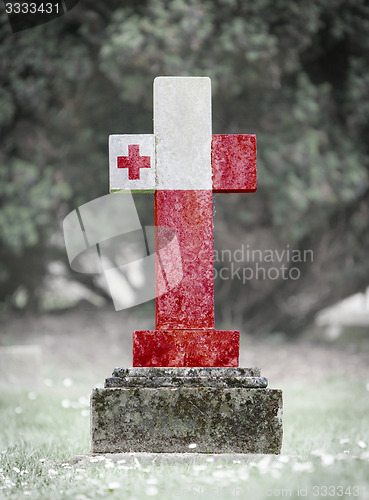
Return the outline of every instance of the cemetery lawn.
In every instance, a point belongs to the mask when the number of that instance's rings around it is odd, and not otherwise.
[[[369,406],[368,390],[361,379],[330,378],[310,387],[303,383],[284,384],[284,443],[282,455],[277,459],[273,457],[257,457],[248,464],[239,463],[230,456],[228,464],[220,463],[217,458],[193,455],[193,464],[142,464],[139,459],[133,463],[113,462],[108,459],[97,461],[91,456],[73,465],[71,457],[89,453],[88,387],[56,387],[33,391],[0,391],[0,498],[63,499],[69,498],[79,500],[92,498],[129,499],[156,497],[161,499],[184,498],[261,498],[284,496],[295,498],[305,495],[309,498],[322,496],[369,498],[369,428],[368,424]]]
[[[89,312],[89,328],[84,329],[93,340],[86,343],[86,333],[78,341],[76,332],[83,330],[66,321],[77,319],[70,315],[63,321],[48,318],[34,326],[27,320],[27,329],[35,333],[27,342],[41,345],[43,352],[42,382],[38,388],[19,389],[0,387],[0,499],[60,500],[109,499],[125,500],[150,498],[171,499],[222,499],[243,498],[258,499],[279,497],[312,499],[324,497],[369,499],[369,382],[368,351],[333,347],[304,341],[273,343],[244,338],[240,366],[261,366],[263,375],[269,378],[269,387],[282,389],[284,396],[284,437],[281,457],[256,456],[243,463],[237,457],[229,455],[226,463],[222,457],[191,454],[189,462],[173,464],[153,463],[142,458],[115,461],[106,456],[100,460],[89,455],[89,397],[92,387],[109,376],[114,366],[130,366],[131,352],[129,343],[134,326],[128,321],[126,334],[122,337],[121,320],[116,326],[106,319],[110,337],[101,335],[104,317],[99,311],[100,324]],[[21,332],[26,330],[25,325],[12,323],[12,329],[6,329],[18,343],[22,343]],[[63,325],[64,330],[59,336],[51,320]],[[72,460],[79,455],[86,455],[82,460]],[[99,344],[93,329],[102,339]]]

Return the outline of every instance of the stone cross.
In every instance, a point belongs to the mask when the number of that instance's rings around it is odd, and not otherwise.
[[[164,294],[160,294],[160,283],[163,277],[156,271],[156,330],[135,331],[133,335],[133,366],[214,367],[238,366],[239,346],[239,331],[215,331],[214,318],[213,256],[213,193],[256,192],[256,137],[252,135],[212,135],[211,116],[211,83],[208,77],[157,77],[154,82],[154,134],[122,135],[110,135],[109,142],[110,191],[123,190],[155,192],[155,226],[173,228],[180,246],[183,277],[176,287]],[[164,269],[174,272],[170,252],[159,252],[165,245],[165,236],[158,231],[156,235],[156,252],[164,264]]]

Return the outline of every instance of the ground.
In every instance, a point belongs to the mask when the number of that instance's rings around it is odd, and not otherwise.
[[[0,498],[21,499],[27,496],[35,500],[144,499],[155,496],[163,500],[200,498],[205,500],[239,498],[263,499],[285,496],[295,499],[327,497],[369,499],[368,463],[369,459],[369,434],[367,418],[369,411],[369,351],[366,336],[358,343],[349,337],[339,343],[326,343],[316,334],[304,335],[294,341],[286,342],[281,334],[262,339],[242,335],[240,366],[260,366],[271,387],[282,389],[284,396],[284,435],[282,453],[279,457],[259,456],[246,460],[237,456],[196,455],[196,442],[189,453],[194,453],[192,459],[170,463],[134,456],[122,458],[90,456],[89,419],[89,396],[94,385],[102,384],[116,366],[131,367],[132,330],[153,327],[152,322],[144,318],[138,319],[129,312],[116,313],[112,308],[94,309],[86,305],[60,314],[52,313],[36,317],[5,315],[1,318],[1,345],[24,344],[41,346],[42,356],[41,375],[38,387],[30,377],[28,387],[20,388],[8,383],[0,365],[0,378],[3,386],[0,390]],[[23,365],[9,366],[20,373]]]
[[[35,344],[41,346],[44,372],[48,377],[52,371],[55,376],[81,377],[83,381],[94,380],[101,383],[110,375],[114,367],[132,367],[132,331],[154,328],[153,320],[149,317],[139,319],[128,311],[115,312],[112,306],[97,308],[84,301],[80,306],[61,313],[51,313],[35,316],[9,314],[2,317],[1,324],[0,345],[27,344]],[[287,341],[279,334],[261,338],[241,333],[240,350],[240,366],[249,367],[261,367],[263,376],[269,378],[269,385],[275,387],[284,381],[297,379],[316,382],[328,377],[365,377],[369,380],[369,335],[362,335],[359,342],[356,337],[350,342],[350,333],[339,341],[328,341],[311,334],[302,335],[298,339]]]

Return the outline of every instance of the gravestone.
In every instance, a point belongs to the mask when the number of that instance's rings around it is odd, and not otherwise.
[[[94,390],[91,397],[91,423],[92,451],[98,453],[133,452],[280,453],[282,441],[282,391],[267,388],[267,380],[261,376],[259,368],[239,368],[239,331],[215,330],[214,319],[213,255],[213,193],[252,192],[256,191],[256,138],[252,135],[211,135],[211,85],[209,77],[157,77],[154,82],[154,134],[130,135],[111,135],[109,141],[110,161],[110,191],[155,191],[155,224],[157,228],[170,228],[175,232],[181,255],[181,277],[174,288],[164,286],[176,275],[177,256],[172,253],[165,231],[158,230],[155,237],[156,255],[156,329],[133,332],[133,368],[115,368],[112,377],[106,379],[104,388]]]

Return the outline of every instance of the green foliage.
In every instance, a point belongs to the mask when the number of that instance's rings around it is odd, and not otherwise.
[[[71,188],[67,183],[57,177],[51,166],[42,170],[33,164],[18,159],[14,159],[10,164],[8,170],[0,169],[0,196],[4,205],[0,213],[0,242],[16,253],[21,254],[26,247],[34,246],[46,240],[54,226],[55,216],[59,206],[62,202],[69,199],[71,195]]]
[[[100,52],[100,67],[119,90],[121,96],[149,109],[151,105],[151,78],[159,74],[197,75],[206,74],[211,75],[217,111],[214,115],[215,128],[222,126],[223,131],[241,131],[248,127],[250,132],[257,131],[259,139],[260,181],[264,195],[272,199],[273,229],[294,243],[309,232],[318,215],[327,217],[336,206],[353,200],[362,186],[368,182],[368,150],[356,141],[360,138],[353,128],[367,123],[368,65],[364,66],[368,54],[363,52],[360,66],[355,53],[346,60],[345,89],[338,95],[340,82],[334,81],[335,73],[325,75],[324,54],[342,42],[352,43],[348,37],[355,38],[354,25],[367,22],[359,18],[364,5],[356,9],[344,2],[311,2],[300,5],[284,1],[276,2],[266,1],[251,5],[234,1],[205,2],[177,0],[167,1],[155,0],[138,12],[132,7],[119,9],[115,13]],[[346,108],[354,109],[351,100],[364,103],[350,124],[352,134],[347,128],[348,123],[340,117]]]
[[[260,183],[269,188],[273,201],[273,214],[275,226],[285,238],[296,242],[310,231],[318,217],[328,217],[335,208],[355,199],[363,186],[368,183],[368,156],[363,154],[362,147],[352,141],[345,130],[334,122],[334,116],[322,116],[322,110],[332,108],[332,88],[327,82],[315,87],[305,75],[301,75],[291,98],[291,89],[287,89],[286,98],[281,91],[282,102],[288,99],[290,111],[280,118],[280,134],[273,136],[263,133],[259,139],[265,149],[262,160]]]
[[[196,0],[108,1],[105,6],[88,1],[58,20],[21,33],[11,34],[4,13],[0,17],[0,66],[1,194],[1,253],[4,268],[15,251],[19,254],[18,271],[22,273],[23,256],[40,243],[46,250],[41,257],[45,261],[51,248],[50,236],[68,210],[107,192],[107,136],[111,133],[151,133],[152,114],[152,80],[157,75],[209,75],[212,79],[214,133],[256,133],[258,137],[259,189],[255,197],[235,197],[236,202],[219,200],[217,214],[230,234],[250,234],[265,226],[278,244],[290,244],[297,247],[320,229],[329,232],[331,221],[341,217],[353,243],[343,251],[352,254],[366,230],[353,209],[356,204],[364,214],[363,194],[368,186],[369,152],[369,57],[368,45],[369,9],[365,0],[316,0],[305,2],[262,0],[251,2],[236,0]],[[0,301],[11,293],[14,274],[0,274]],[[233,294],[238,295],[237,283],[232,283]],[[361,267],[359,273],[369,275],[369,269]],[[36,289],[41,282],[38,278],[33,285]]]

